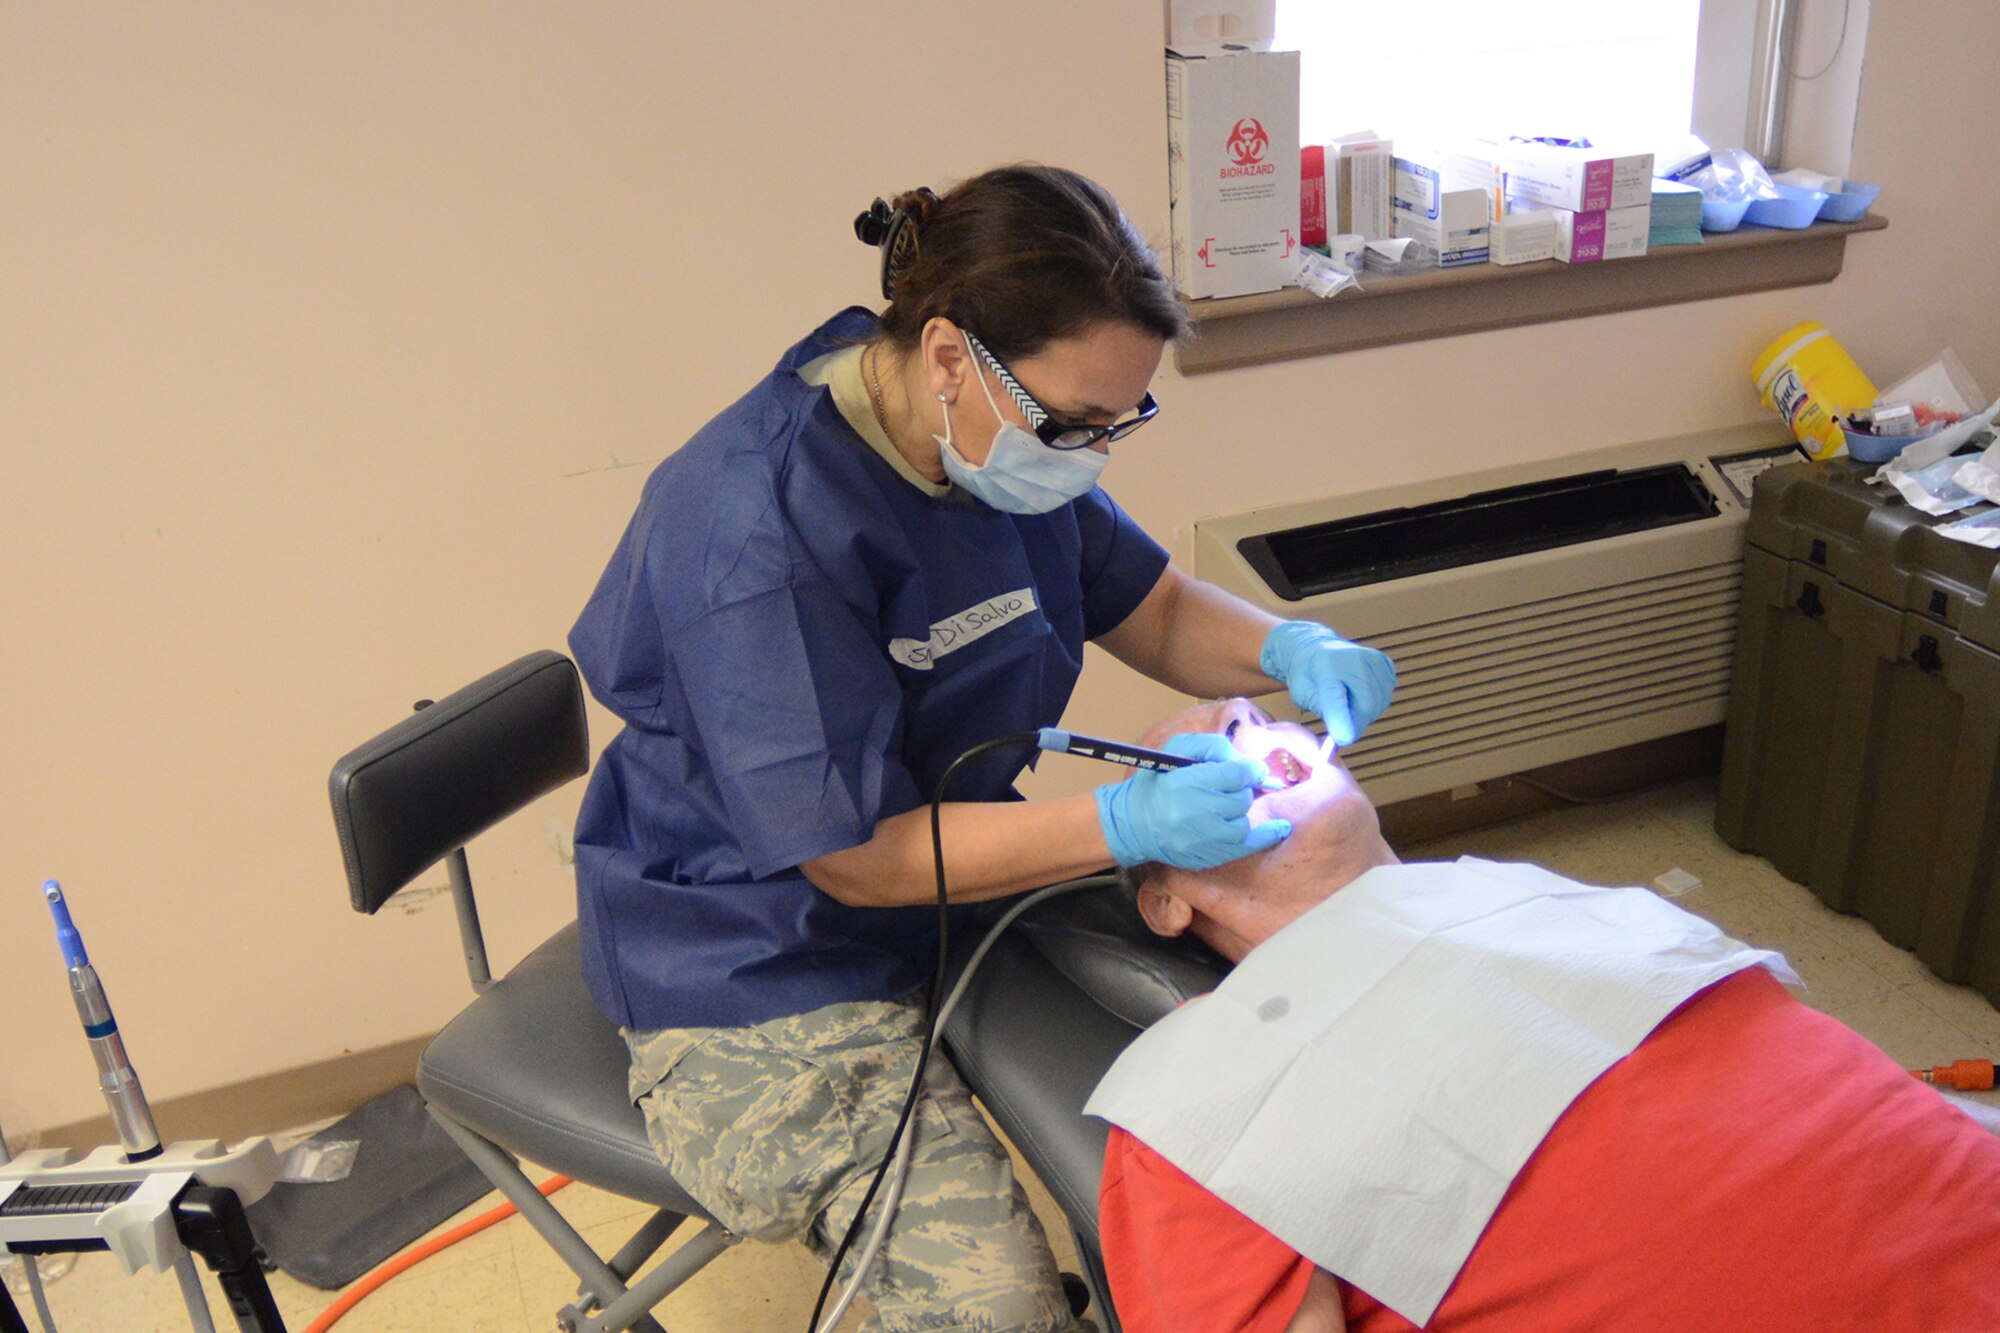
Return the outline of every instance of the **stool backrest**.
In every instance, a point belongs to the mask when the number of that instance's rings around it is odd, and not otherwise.
[[[541,651],[520,658],[413,714],[338,760],[330,776],[330,795],[354,909],[369,915],[420,874],[488,828],[587,771],[589,764],[587,725],[582,687],[574,665],[559,652]]]

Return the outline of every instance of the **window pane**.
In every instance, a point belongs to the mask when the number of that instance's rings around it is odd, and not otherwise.
[[[1495,5],[1491,0],[1432,0],[1414,8],[1341,0],[1279,0],[1274,48],[1301,51],[1302,143],[1311,144],[1365,128],[1405,141],[1461,135],[1587,136],[1598,142],[1657,143],[1689,129],[1700,0],[1650,0],[1642,5],[1609,0],[1542,0],[1532,7]]]

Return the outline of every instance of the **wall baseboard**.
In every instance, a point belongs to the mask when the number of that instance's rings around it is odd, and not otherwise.
[[[1571,804],[1612,800],[1653,787],[1719,773],[1723,730],[1719,724],[1566,761],[1520,774],[1483,781],[1457,793],[1439,793],[1384,805],[1379,812],[1384,834],[1391,846],[1402,850],[1492,824],[1505,822]]]
[[[155,1102],[152,1108],[162,1141],[218,1139],[232,1142],[343,1115],[413,1078],[419,1054],[432,1038],[426,1035],[380,1047],[346,1053],[329,1059]],[[116,1140],[108,1114],[31,1133],[18,1147],[69,1148],[80,1153]]]

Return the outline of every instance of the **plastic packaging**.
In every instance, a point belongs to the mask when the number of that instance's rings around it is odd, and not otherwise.
[[[1704,198],[1702,230],[1712,232],[1732,231],[1743,220],[1746,210],[1758,200],[1778,199],[1780,191],[1757,158],[1742,149],[1727,149],[1714,151],[1710,163],[1686,176],[1686,182],[1702,190]]]
[[[1895,458],[1869,477],[1869,481],[1879,483],[1892,480],[1895,474],[1923,469],[1958,452],[1969,443],[1985,449],[1995,441],[1990,428],[1996,417],[2000,417],[2000,399],[1983,411],[1955,423],[1910,445]]]
[[[1329,298],[1347,287],[1357,285],[1356,276],[1352,269],[1328,257],[1306,250],[1302,254],[1295,280],[1302,289],[1322,298]]]
[[[1962,460],[1953,475],[1953,482],[1989,502],[2000,503],[2000,443],[1996,443],[1978,457]]]
[[[1970,417],[1989,401],[1980,385],[1953,350],[1947,347],[1935,355],[1931,360],[1884,389],[1878,401],[1907,400],[1926,407],[1934,414],[1946,414],[1954,418]]]
[[[1982,497],[1956,483],[1955,476],[1961,465],[1961,459],[1947,457],[1917,469],[1889,471],[1887,480],[1910,504],[1925,513],[1937,516],[1955,513],[1980,504]]]
[[[2000,510],[1993,510],[1985,513],[1939,526],[1935,530],[1938,534],[1947,538],[1990,549],[2000,549]]]
[[[1364,265],[1367,271],[1394,275],[1421,272],[1426,266],[1423,250],[1408,237],[1367,240],[1364,252]],[[1435,262],[1434,253],[1431,262]]]
[[[1838,418],[1876,402],[1876,387],[1830,333],[1816,321],[1805,321],[1779,335],[1754,361],[1750,373],[1763,402],[1782,418],[1812,459],[1826,459],[1843,453],[1847,444]]]
[[[280,1179],[286,1183],[315,1184],[337,1183],[351,1175],[361,1145],[358,1140],[330,1140],[308,1139],[294,1146],[285,1153],[280,1164]]]

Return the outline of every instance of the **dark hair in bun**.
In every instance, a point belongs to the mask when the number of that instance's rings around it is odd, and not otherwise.
[[[1050,342],[1111,322],[1130,324],[1170,341],[1190,328],[1186,308],[1153,254],[1107,191],[1083,176],[1058,168],[1019,164],[992,170],[960,183],[941,196],[925,188],[876,202],[854,222],[858,238],[882,249],[882,284],[889,305],[881,314],[882,333],[899,351],[912,349],[929,319],[941,316],[971,330],[1002,360],[1031,358]]]

